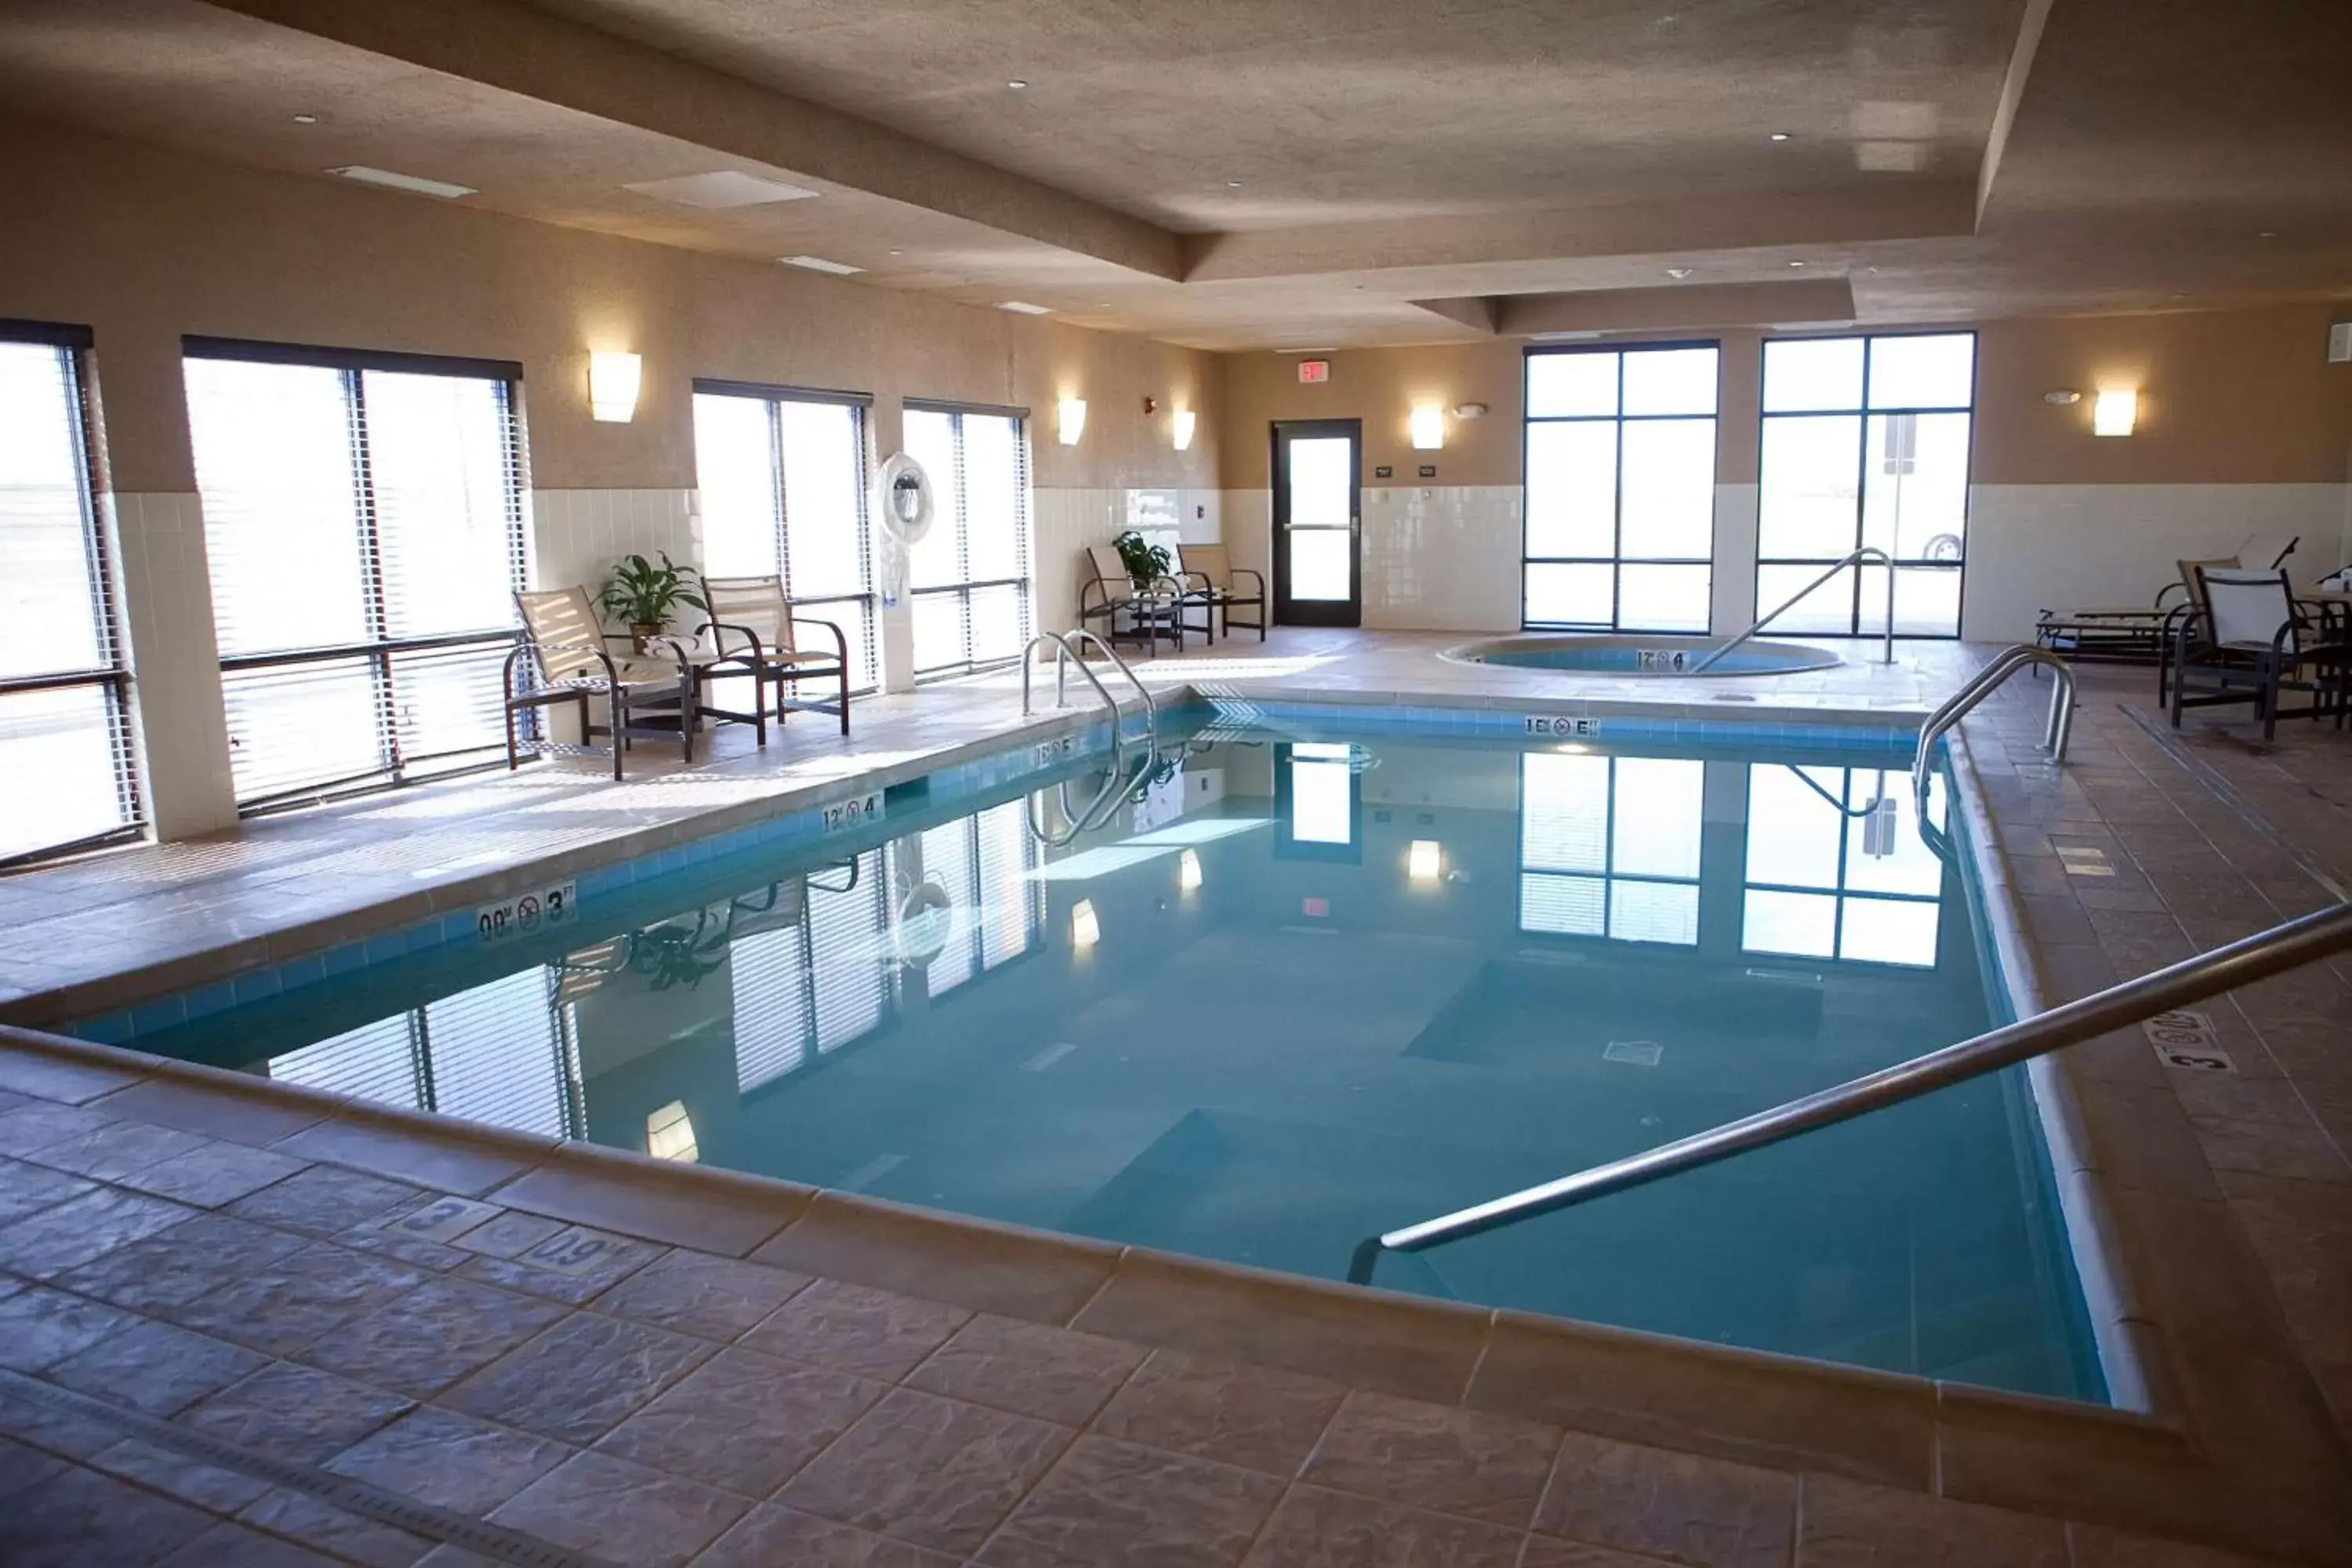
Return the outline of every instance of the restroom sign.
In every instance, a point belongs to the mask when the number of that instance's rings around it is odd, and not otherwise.
[[[2228,1052],[2220,1047],[2210,1016],[2199,1012],[2178,1009],[2144,1021],[2143,1029],[2158,1057],[2168,1067],[2189,1071],[2236,1073],[2234,1063]]]

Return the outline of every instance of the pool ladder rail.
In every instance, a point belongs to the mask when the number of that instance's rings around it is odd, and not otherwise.
[[[2054,763],[2063,763],[2069,742],[2075,700],[2075,679],[2069,661],[2049,649],[2028,644],[2014,644],[1992,658],[1974,677],[1943,702],[1923,724],[1912,770],[1915,796],[1924,802],[1932,771],[1936,743],[1955,725],[2021,668],[2046,667],[2056,672],[2043,742]]]
[[[1110,642],[1088,629],[1066,633],[1042,632],[1029,639],[1021,655],[1024,718],[1033,715],[1033,654],[1043,645],[1054,645],[1057,709],[1067,706],[1066,674],[1074,662],[1108,711],[1113,742],[1113,758],[1099,788],[1085,807],[1073,811],[1066,779],[1055,786],[1065,826],[1050,831],[1037,821],[1037,794],[1029,795],[1024,808],[1031,835],[1048,847],[1062,847],[1107,821],[1109,814],[1150,776],[1161,762],[1156,698]],[[1100,648],[1133,687],[1144,704],[1146,731],[1140,761],[1129,766],[1119,704],[1078,650],[1088,643]]]
[[[1871,546],[1862,546],[1838,561],[1779,605],[1754,620],[1747,628],[1725,643],[1708,651],[1705,657],[1679,673],[1688,678],[1701,674],[1727,654],[1757,636],[1763,628],[1849,566],[1877,563],[1886,568],[1888,583],[1881,664],[1891,666],[1894,662],[1895,589],[1896,564],[1885,551]]]
[[[1412,1253],[1484,1233],[1684,1173],[1912,1100],[2149,1019],[2236,988],[2352,950],[2352,901],[2340,903],[2014,1023],[1694,1135],[1441,1216],[1368,1237],[1356,1247],[1348,1275],[1351,1283],[1370,1284],[1374,1268],[1384,1252]]]

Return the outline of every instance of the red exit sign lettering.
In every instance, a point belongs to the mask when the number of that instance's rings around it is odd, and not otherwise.
[[[1329,381],[1330,366],[1328,360],[1309,359],[1300,361],[1297,367],[1299,382],[1303,384],[1321,384]]]

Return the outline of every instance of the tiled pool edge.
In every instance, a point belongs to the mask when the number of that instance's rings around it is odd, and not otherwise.
[[[2137,1309],[2139,1298],[2130,1284],[2116,1218],[2093,1154],[2082,1110],[2060,1054],[2038,1056],[2026,1063],[2026,1077],[2052,1167],[2067,1243],[2073,1254],[2109,1398],[2115,1407],[2175,1420],[2182,1412],[2177,1393],[2157,1371],[2161,1363],[2146,1340],[2148,1323]],[[2004,1024],[2045,1011],[2045,990],[1971,749],[1962,724],[1946,733],[1943,756],[1958,828],[1952,838],[1969,858],[1976,896],[1970,904],[1985,923],[1988,967],[2005,1009]]]
[[[1324,1376],[1366,1389],[1568,1426],[1597,1435],[1794,1472],[1831,1474],[2033,1513],[2179,1536],[2314,1563],[2342,1561],[2334,1516],[2299,1511],[2272,1496],[2240,1500],[2177,1425],[2145,1415],[1578,1322],[1440,1302],[992,1224],[752,1175],[665,1163],[625,1151],[547,1140],[427,1113],[393,1110],[249,1075],[0,1025],[0,1085],[102,1108],[107,1098],[154,1080],[294,1111],[299,1130],[275,1140],[310,1158],[661,1242],[763,1261],[982,1310]]]

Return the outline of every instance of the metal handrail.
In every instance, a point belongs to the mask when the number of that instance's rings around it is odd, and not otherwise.
[[[1704,658],[1683,672],[1686,676],[1699,675],[1729,652],[1756,636],[1762,628],[1847,567],[1873,560],[1887,567],[1888,580],[1885,626],[1882,663],[1892,666],[1895,616],[1895,562],[1885,551],[1864,545],[1843,558],[1776,608],[1755,620],[1740,634],[1708,653]]]
[[[1021,654],[1024,717],[1033,714],[1031,655],[1041,643],[1055,646],[1056,708],[1066,707],[1066,672],[1073,661],[1109,710],[1113,742],[1111,763],[1098,790],[1082,811],[1071,812],[1066,778],[1057,785],[1057,798],[1066,823],[1063,828],[1050,833],[1037,822],[1037,795],[1030,795],[1024,807],[1025,823],[1034,837],[1048,847],[1062,847],[1108,819],[1108,811],[1158,763],[1160,752],[1156,699],[1116,649],[1098,635],[1084,628],[1069,633],[1042,632],[1031,637]],[[1073,639],[1098,646],[1135,688],[1145,704],[1146,747],[1141,765],[1129,769],[1119,705],[1073,644]]]
[[[1925,800],[1936,742],[2018,669],[2030,666],[2046,666],[2056,672],[2043,742],[2055,763],[2063,763],[2070,738],[2074,703],[2075,679],[2069,662],[2053,651],[2032,645],[2015,644],[1995,656],[1969,680],[1945,700],[1923,725],[1912,769],[1915,797]]]
[[[1349,1281],[1368,1284],[1381,1252],[1422,1250],[1675,1175],[1967,1081],[2352,948],[2352,902],[2338,904],[2035,1016],[1697,1134],[1428,1221],[1365,1239],[1351,1260]]]

